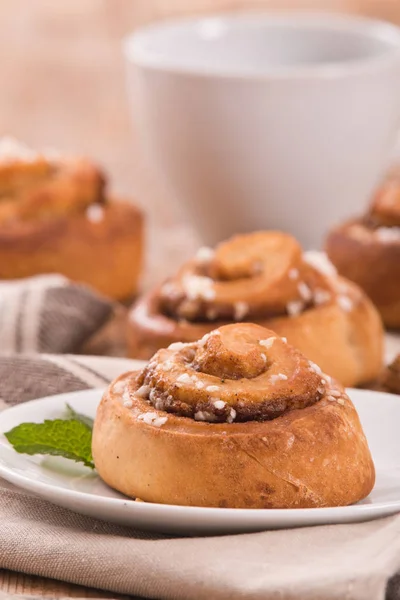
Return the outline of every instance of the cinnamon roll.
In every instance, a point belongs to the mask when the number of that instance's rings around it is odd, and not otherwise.
[[[92,449],[97,472],[108,485],[131,497],[140,497],[143,501],[182,505],[245,508],[292,508],[338,506],[354,503],[368,495],[373,488],[375,476],[372,458],[354,406],[341,386],[274,332],[249,322],[224,326],[207,334],[199,342],[175,343],[157,352],[143,370],[125,374],[112,383],[101,400],[94,423]]]
[[[104,175],[93,163],[83,158],[64,158],[51,153],[36,152],[12,139],[4,138],[0,141],[0,279],[12,279],[26,277],[41,273],[60,273],[71,279],[88,284],[102,293],[113,298],[122,299],[132,296],[136,292],[142,257],[142,216],[139,210],[129,202],[109,198],[106,192]]]
[[[400,353],[388,366],[384,368],[382,372],[375,382],[369,387],[374,390],[387,392],[395,394],[400,395]]]
[[[390,328],[400,329],[400,172],[392,174],[376,193],[368,213],[363,217],[349,221],[331,231],[326,242],[326,249],[330,259],[335,265],[339,273],[358,284],[370,297],[379,311],[386,326]]]
[[[202,248],[194,259],[187,262],[175,276],[139,300],[130,311],[128,331],[130,356],[147,359],[157,350],[174,342],[192,342],[218,326],[234,321],[253,321],[270,328],[285,337],[308,357],[321,365],[323,370],[346,385],[355,385],[375,378],[381,369],[383,337],[381,321],[375,309],[363,292],[353,284],[337,276],[335,268],[320,253],[304,252],[294,238],[287,234],[270,231],[238,236],[221,244],[214,250]]]

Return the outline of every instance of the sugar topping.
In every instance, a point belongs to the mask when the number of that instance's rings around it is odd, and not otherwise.
[[[178,351],[179,351],[186,347],[187,344],[180,342],[173,342],[175,343],[171,343],[168,347],[169,350]]]
[[[298,283],[298,290],[302,299],[306,302],[309,302],[312,298],[313,294],[309,287],[306,283],[302,281]]]
[[[212,392],[219,391],[219,386],[214,385],[210,385],[205,388],[207,392]]]
[[[217,410],[221,410],[226,406],[226,402],[223,401],[219,399],[220,400],[216,400],[213,402],[214,406]]]
[[[235,409],[231,408],[230,411],[229,416],[228,414],[227,421],[228,423],[232,423],[235,419],[236,417],[236,413]]]
[[[296,280],[299,276],[299,270],[295,268],[291,268],[288,273],[289,279],[294,280]]]
[[[127,408],[132,408],[133,404],[132,400],[128,399],[130,400],[126,400],[123,402],[123,406]]]
[[[273,336],[272,337],[262,340],[259,341],[259,343],[262,347],[263,346],[268,349],[271,348],[277,337]]]
[[[212,422],[216,420],[216,416],[212,413],[207,411],[197,411],[194,415],[194,419],[197,421],[205,421]]]
[[[160,397],[155,397],[155,400],[153,401],[154,407],[157,410],[162,410],[165,408],[165,404],[164,400]]]
[[[120,394],[122,395],[124,391],[126,386],[126,382],[124,380],[120,380],[113,384],[112,383],[112,388],[111,388],[114,393]]]
[[[333,278],[337,276],[337,270],[328,258],[326,254],[322,252],[314,251],[308,251],[303,253],[303,260],[307,263],[326,276]]]
[[[208,277],[196,275],[187,275],[183,277],[182,284],[185,293],[189,300],[194,300],[198,299],[205,300],[210,300],[214,299],[216,294],[214,288],[214,283],[212,279]]]
[[[6,136],[0,138],[0,162],[12,162],[16,161],[23,162],[33,162],[38,159],[41,155],[25,144],[12,137]]]
[[[316,288],[313,295],[314,302],[316,305],[320,305],[328,303],[331,299],[331,293],[326,290]]]
[[[148,398],[151,390],[150,386],[146,385],[142,385],[142,386],[137,389],[139,390],[136,390],[135,395],[146,399]]]
[[[303,311],[304,307],[304,303],[301,301],[291,301],[287,303],[286,308],[288,315],[293,317],[298,315]]]
[[[203,265],[207,264],[213,260],[215,253],[215,252],[212,248],[208,247],[200,247],[197,252],[195,256],[195,260],[197,264],[202,265]]]
[[[197,343],[199,347],[203,347],[211,336],[215,336],[220,335],[220,334],[219,330],[215,330],[211,332],[204,335]]]
[[[129,390],[127,386],[125,386],[125,387],[122,394],[122,398],[124,402],[130,402],[131,400],[131,396]]]
[[[154,403],[158,399],[157,394],[157,390],[155,389],[151,389],[149,396],[149,398],[150,402]]]
[[[191,382],[191,377],[186,373],[184,373],[177,377],[176,381],[180,383],[187,383]]]
[[[97,223],[101,222],[104,218],[104,208],[99,204],[92,204],[87,207],[86,212],[86,218],[92,223]]]
[[[249,310],[249,305],[245,302],[236,302],[234,305],[234,320],[236,321],[240,321],[248,314]]]
[[[380,227],[375,230],[375,237],[380,241],[384,243],[399,242],[400,240],[400,227]]]
[[[174,364],[171,360],[167,360],[164,362],[159,364],[156,368],[165,372],[172,370],[174,366]]]
[[[322,370],[317,364],[310,360],[308,362],[311,372],[312,371],[320,375],[322,375]]]
[[[165,424],[168,420],[168,416],[159,416],[158,413],[154,412],[145,412],[147,413],[143,413],[138,416],[138,420],[140,420],[144,422],[149,425],[154,425],[152,426],[160,427]]]
[[[354,307],[354,306],[353,302],[349,296],[345,295],[338,295],[337,298],[337,302],[340,307],[341,308],[346,312],[351,312]]]
[[[10,136],[5,136],[0,139],[0,162],[33,162],[43,158],[49,161],[59,161],[61,157],[60,152],[53,148],[48,148],[40,150],[41,151],[34,150],[26,144]]]
[[[274,374],[270,376],[270,382],[273,384],[281,380],[283,381],[288,379],[288,378],[285,374],[281,373],[277,373],[279,374]]]
[[[195,383],[195,385],[196,389],[200,389],[204,388],[204,383],[200,380]]]

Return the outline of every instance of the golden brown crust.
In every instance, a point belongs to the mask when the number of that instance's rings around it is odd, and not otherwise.
[[[371,389],[400,395],[400,354],[385,368],[380,375],[369,387]]]
[[[197,343],[159,351],[143,372],[126,374],[115,381],[104,395],[97,412],[93,433],[93,457],[100,476],[112,487],[132,497],[137,496],[146,501],[181,505],[252,508],[290,508],[350,505],[368,495],[374,485],[375,473],[367,443],[354,407],[342,388],[273,333],[253,324],[228,325]],[[226,367],[233,359],[248,377],[226,379]],[[274,407],[278,398],[285,408],[283,412],[260,414],[260,406]],[[194,419],[181,415],[181,403],[195,407]],[[301,390],[307,390],[309,402],[301,409],[296,402]],[[241,418],[233,407],[240,402],[249,410]],[[263,368],[253,368],[261,354],[267,355]],[[212,356],[213,374],[208,373],[210,363],[204,360],[204,354]],[[224,382],[217,375],[219,367],[225,375]]]
[[[394,170],[383,183],[374,196],[369,212],[369,216],[372,223],[377,226],[400,227],[400,173],[398,170]]]
[[[353,281],[361,287],[371,299],[379,311],[386,326],[394,328],[400,328],[400,234],[397,240],[393,231],[393,238],[382,239],[376,229],[370,227],[361,220],[353,220],[331,231],[326,242],[326,250],[329,257],[343,276]],[[391,234],[385,230],[383,236]]]
[[[378,309],[386,326],[390,328],[400,328],[400,176],[399,169],[394,169],[377,191],[367,212],[362,218],[351,220],[332,230],[327,238],[326,249],[330,258],[337,268],[339,273],[361,286],[372,300]]]
[[[13,279],[27,277],[40,273],[59,273],[73,280],[87,284],[107,296],[117,299],[125,299],[136,293],[142,263],[143,243],[143,217],[136,207],[127,201],[113,200],[104,205],[102,219],[98,222],[91,222],[85,213],[81,213],[45,220],[34,220],[21,223],[17,227],[7,231],[0,228],[0,279]]]
[[[357,287],[329,272],[329,266],[324,265],[325,273],[313,266],[309,255],[303,256],[297,243],[289,236],[275,232],[265,232],[244,236],[239,236],[221,246],[209,260],[206,270],[201,266],[211,282],[205,289],[209,297],[191,304],[192,314],[187,313],[187,295],[182,294],[182,286],[187,284],[187,275],[193,272],[195,261],[191,261],[181,269],[177,276],[140,299],[130,310],[128,332],[130,356],[147,359],[159,349],[175,341],[192,342],[218,326],[233,320],[235,307],[247,309],[238,320],[247,319],[276,330],[328,373],[348,386],[357,385],[375,378],[382,367],[383,333],[380,318],[370,301]],[[260,259],[265,255],[265,275],[260,268]],[[255,276],[250,276],[250,266],[259,265]],[[221,253],[224,258],[225,270],[221,269]],[[186,319],[178,313],[183,306]],[[216,320],[206,319],[210,312]],[[165,288],[171,297],[165,300]],[[232,243],[234,252],[228,254]],[[275,254],[274,245],[279,251]]]
[[[7,162],[0,165],[0,227],[12,227],[14,223],[32,219],[41,219],[73,214],[84,210],[94,203],[103,202],[104,180],[102,172],[86,158],[66,159],[50,162],[41,157],[34,162],[27,163],[21,162]]]
[[[69,159],[44,155],[33,151],[13,140],[3,138],[0,142],[0,279],[12,279],[32,276],[41,273],[59,273],[73,280],[88,284],[107,296],[117,299],[126,299],[136,293],[142,261],[143,233],[143,218],[141,212],[131,203],[119,200],[110,200],[105,194],[105,178],[101,171],[90,161],[84,158]]]

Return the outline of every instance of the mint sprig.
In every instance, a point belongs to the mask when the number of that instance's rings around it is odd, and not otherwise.
[[[84,424],[91,430],[93,429],[94,421],[94,420],[87,416],[77,412],[67,403],[66,404],[66,414],[69,420],[70,419],[74,419],[83,423]]]
[[[82,463],[86,466],[94,469],[94,465],[91,451],[92,431],[90,425],[77,418],[65,419],[46,420],[42,423],[22,423],[4,434],[7,439],[16,451],[23,454],[33,455],[37,454],[46,455],[61,456]]]

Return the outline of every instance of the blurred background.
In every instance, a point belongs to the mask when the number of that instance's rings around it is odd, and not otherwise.
[[[171,200],[171,194],[150,169],[141,153],[129,115],[126,95],[121,40],[127,33],[148,22],[173,16],[223,10],[260,9],[307,9],[330,10],[367,15],[400,23],[400,0],[235,0],[28,0],[1,0],[0,5],[0,67],[2,87],[0,98],[0,133],[15,136],[34,146],[55,146],[62,151],[87,154],[101,163],[109,173],[115,193],[134,198],[139,205],[146,208],[149,226],[149,249],[145,285],[158,280],[181,262],[182,253],[193,252],[198,244],[195,233]]]

